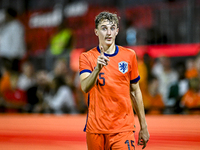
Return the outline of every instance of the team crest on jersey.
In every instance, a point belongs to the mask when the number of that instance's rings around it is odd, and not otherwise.
[[[127,72],[128,70],[128,63],[124,61],[122,61],[118,63],[119,71],[123,73],[123,74]]]

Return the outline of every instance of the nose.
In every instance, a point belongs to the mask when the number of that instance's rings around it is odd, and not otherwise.
[[[112,34],[111,33],[111,29],[108,29],[107,32],[108,35]]]

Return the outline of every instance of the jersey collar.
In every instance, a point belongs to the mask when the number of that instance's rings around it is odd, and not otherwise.
[[[104,53],[105,57],[106,56],[112,57],[117,55],[119,51],[119,49],[117,45],[115,45],[116,48],[114,53],[112,54],[108,54]],[[101,52],[99,46],[97,46],[97,49],[100,54]]]

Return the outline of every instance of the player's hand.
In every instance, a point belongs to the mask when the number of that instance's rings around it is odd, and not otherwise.
[[[150,136],[147,128],[143,129],[141,129],[139,133],[138,141],[138,145],[143,145],[142,149],[144,149],[145,148],[147,143],[149,140],[149,138]]]
[[[109,57],[106,57],[104,54],[104,50],[102,45],[100,48],[101,52],[99,57],[97,59],[97,68],[101,70],[103,67],[108,65]]]

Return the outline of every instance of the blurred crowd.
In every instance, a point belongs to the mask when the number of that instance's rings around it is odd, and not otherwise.
[[[193,57],[189,57],[173,65],[172,64],[173,61],[168,56],[162,56],[156,59],[152,59],[148,54],[145,54],[143,58],[138,60],[139,71],[141,76],[140,84],[143,95],[144,104],[145,110],[147,114],[200,114],[200,52],[197,56]]]
[[[11,112],[32,113],[53,113],[57,114],[68,113],[72,114],[81,113],[85,113],[86,107],[84,100],[84,95],[76,85],[79,85],[79,83],[75,83],[77,76],[76,74],[73,79],[69,74],[67,66],[66,60],[60,59],[55,62],[53,70],[49,72],[45,70],[35,70],[33,64],[28,61],[23,62],[21,71],[16,71],[8,68],[4,68],[3,71],[0,83],[0,90],[1,94],[0,107],[1,112]],[[75,101],[78,99],[83,101]]]
[[[0,26],[0,65],[1,69],[0,86],[0,112],[33,113],[52,113],[59,114],[68,113],[70,114],[85,113],[87,108],[85,101],[85,96],[80,89],[79,76],[78,71],[71,70],[70,63],[70,57],[73,47],[73,36],[70,29],[65,28],[65,24],[62,22],[57,31],[52,37],[49,42],[49,45],[46,51],[44,63],[45,68],[37,70],[34,65],[26,55],[25,49],[24,28],[22,24],[16,19],[17,13],[14,9],[10,8],[5,10],[5,20]],[[41,63],[36,65],[42,65]]]
[[[81,90],[80,85],[78,68],[77,63],[71,61],[72,55],[75,55],[76,61],[78,63],[78,54],[84,49],[79,49],[79,53],[74,53],[74,48],[75,40],[72,32],[63,21],[57,31],[52,37],[49,42],[49,46],[46,50],[44,64],[45,64],[43,69],[36,69],[33,62],[26,56],[26,50],[25,52],[26,43],[24,40],[24,29],[22,24],[16,19],[17,12],[10,8],[5,11],[5,19],[0,25],[0,64],[1,70],[0,75],[0,112],[5,113],[34,113],[73,114],[87,113],[87,96]],[[164,56],[154,59],[147,54],[142,57],[138,57],[138,64],[140,76],[141,76],[140,85],[142,92],[146,114],[200,114],[200,55],[182,60],[178,63],[172,65],[171,58]],[[127,45],[133,45],[135,40],[135,36],[127,36],[127,43],[132,41],[133,43]],[[131,29],[126,31],[135,35],[135,30]]]

